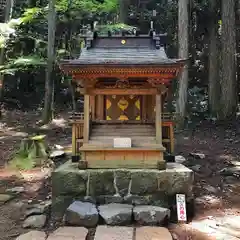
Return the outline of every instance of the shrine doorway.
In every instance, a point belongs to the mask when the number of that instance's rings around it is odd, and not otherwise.
[[[142,117],[141,116],[141,111],[142,101],[141,96],[133,95],[107,95],[109,96],[105,96],[105,112],[106,120],[113,121],[140,121]]]

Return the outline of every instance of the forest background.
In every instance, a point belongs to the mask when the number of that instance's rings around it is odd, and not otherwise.
[[[45,124],[50,121],[59,108],[68,111],[82,111],[82,98],[76,93],[74,85],[69,77],[63,75],[59,68],[58,63],[60,59],[73,58],[79,57],[83,44],[80,35],[94,20],[98,22],[96,27],[101,34],[110,31],[114,33],[120,33],[124,30],[130,35],[135,27],[147,35],[150,28],[150,22],[154,20],[154,27],[158,33],[167,33],[168,37],[166,50],[169,57],[189,58],[188,63],[180,77],[179,81],[174,81],[172,88],[173,95],[168,106],[168,111],[178,113],[180,125],[184,126],[192,122],[198,122],[206,119],[215,121],[235,120],[238,115],[239,93],[240,87],[239,80],[240,66],[239,62],[240,44],[240,0],[123,0],[119,2],[115,0],[14,0],[0,0],[0,44],[1,48],[0,57],[0,97],[2,114],[5,109],[21,109],[25,111],[38,110],[42,111],[42,120]]]

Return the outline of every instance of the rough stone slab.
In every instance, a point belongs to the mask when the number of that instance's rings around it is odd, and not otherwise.
[[[132,215],[132,205],[122,204],[112,203],[110,204],[100,205],[98,209],[99,209],[99,214],[104,220],[106,224],[111,225],[122,225],[131,223]]]
[[[136,228],[136,240],[172,240],[172,237],[168,229],[161,227],[138,227],[140,228]]]
[[[32,215],[34,216],[30,216],[24,221],[23,226],[23,228],[41,228],[45,226],[46,220],[47,219],[46,215]]]
[[[58,236],[50,236],[46,239],[49,240],[79,240],[77,239],[72,237]],[[81,238],[80,240],[82,240]]]
[[[33,205],[33,206],[28,209],[27,210],[25,213],[25,217],[28,217],[34,215],[40,215],[46,213],[50,210],[51,202],[52,201],[48,201],[44,202],[41,202],[43,203]]]
[[[151,200],[151,197],[149,196],[144,196],[132,195],[128,195],[130,196],[125,196],[124,199],[125,202],[129,204],[138,205],[146,205],[150,204]]]
[[[77,226],[90,227],[94,227],[97,225],[99,217],[97,209],[95,205],[91,203],[78,201],[75,201],[70,205],[66,211],[65,215],[65,219],[66,223],[72,225]]]
[[[19,194],[23,192],[24,192],[24,187],[20,187],[22,186],[18,187],[14,187],[6,190],[7,193],[10,193]]]
[[[135,221],[142,225],[148,224],[153,225],[157,225],[162,223],[166,218],[170,218],[170,211],[169,209],[155,206],[147,206],[141,205],[143,206],[135,206],[133,210],[134,218]]]
[[[120,227],[114,226],[116,227],[106,226],[98,226],[96,230],[96,232],[94,240],[133,240],[133,228],[131,227]]]
[[[69,238],[79,240],[85,240],[88,233],[88,230],[86,228],[80,227],[61,227],[59,228],[49,235],[48,240],[57,240],[61,238],[64,239],[64,238],[67,239]]]
[[[15,197],[13,195],[5,194],[0,194],[0,205],[1,205],[13,199]]]
[[[51,209],[51,217],[56,221],[62,221],[62,219],[64,215],[66,210],[73,201],[74,197],[69,194],[69,196],[63,196],[53,197],[53,199]]]
[[[15,240],[44,240],[46,239],[46,235],[45,232],[39,231],[31,231],[25,234],[23,234],[16,238],[18,239]]]
[[[72,194],[79,195],[85,195],[86,191],[87,173],[86,171],[82,171],[78,169],[78,164],[71,164],[70,166],[69,161],[66,165],[64,164],[62,165],[58,168],[52,173],[52,193],[53,197],[63,195],[61,196],[66,196],[71,192]],[[72,167],[69,169],[64,167]]]
[[[49,157],[54,159],[57,158],[61,158],[65,156],[65,152],[62,150],[56,150],[52,152],[51,152]]]

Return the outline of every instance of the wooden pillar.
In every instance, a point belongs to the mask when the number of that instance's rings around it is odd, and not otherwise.
[[[141,120],[147,120],[147,96],[143,95],[142,98],[142,104],[141,109],[142,113]]]
[[[99,120],[104,120],[104,95],[100,95],[96,96],[97,100],[96,107],[96,119]]]
[[[162,144],[162,126],[161,109],[161,94],[157,94],[156,97],[156,106],[155,111],[156,115],[155,119],[156,129],[156,140],[157,144]]]
[[[77,142],[76,135],[76,124],[74,123],[72,123],[72,155],[75,156],[76,156],[77,151],[76,146],[77,144],[76,140]]]
[[[90,108],[92,116],[92,120],[95,120],[96,114],[95,109],[96,111],[95,100],[95,95],[91,96],[90,97]]]
[[[89,139],[89,131],[90,123],[89,125],[90,117],[90,96],[85,94],[84,97],[84,143],[88,143]]]

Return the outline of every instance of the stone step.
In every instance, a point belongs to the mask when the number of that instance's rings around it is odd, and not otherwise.
[[[95,234],[94,240],[133,240],[134,228],[132,227],[119,227],[113,226],[115,227],[105,226],[98,226]]]
[[[136,232],[135,239],[133,240],[171,240],[173,239],[171,235],[171,234],[167,228],[159,227],[153,227],[145,226],[147,227],[142,227],[136,228]]]
[[[82,227],[60,227],[48,236],[47,240],[86,240],[88,232],[88,231],[86,228]],[[33,240],[35,239],[30,239]],[[37,238],[36,240],[38,240]]]
[[[117,227],[108,226],[102,225],[104,226],[97,226],[95,236],[92,237],[91,240],[172,240],[172,237],[168,229],[161,227],[136,227],[138,228],[130,227],[125,227],[121,226]],[[47,237],[47,240],[84,240],[88,239],[88,229],[81,227],[61,227],[57,229]],[[41,231],[31,231],[21,235],[15,240],[45,240],[47,236],[45,232]]]
[[[132,227],[118,227],[102,226],[98,226],[96,230],[96,232],[94,240],[171,240],[173,239],[171,235],[171,234],[167,228],[159,227],[138,227],[135,229]]]

